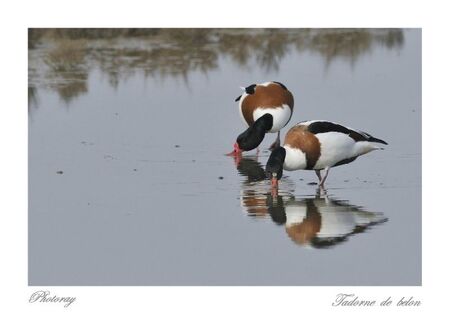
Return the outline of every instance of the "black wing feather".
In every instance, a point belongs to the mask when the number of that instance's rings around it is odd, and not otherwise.
[[[319,121],[311,123],[308,127],[308,131],[314,134],[324,133],[331,132],[337,132],[346,134],[350,134],[351,130],[341,125],[326,121]]]
[[[273,83],[275,83],[279,85],[284,89],[287,90],[286,86],[283,84],[277,81],[273,81]]]
[[[374,137],[367,133],[363,132],[358,132],[354,130],[350,129],[338,124],[326,121],[319,121],[311,123],[308,127],[308,131],[314,134],[324,133],[331,132],[337,132],[349,135],[353,139],[358,142],[359,141],[378,142],[387,145],[385,141]]]

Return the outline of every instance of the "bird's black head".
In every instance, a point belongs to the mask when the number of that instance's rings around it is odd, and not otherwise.
[[[286,155],[286,150],[282,147],[280,146],[273,150],[270,156],[266,165],[266,170],[265,168],[267,178],[271,179],[272,181],[272,185],[277,184],[277,181],[282,178],[283,170],[283,166]]]
[[[263,140],[266,132],[272,128],[273,124],[273,116],[269,114],[265,114],[256,121],[245,131],[238,136],[236,141],[240,149],[244,151],[249,151],[258,147]]]

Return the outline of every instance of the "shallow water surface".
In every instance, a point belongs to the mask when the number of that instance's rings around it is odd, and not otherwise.
[[[68,40],[43,38],[29,47],[29,285],[421,285],[421,30],[292,30],[206,30],[162,31],[150,36],[128,38]],[[300,121],[312,119],[327,119],[365,131],[388,142],[386,149],[362,156],[351,164],[331,169],[325,191],[317,189],[315,173],[310,171],[284,172],[278,195],[272,195],[263,169],[269,155],[267,149],[275,138],[274,134],[267,134],[259,153],[249,151],[241,161],[224,155],[231,149],[237,135],[245,129],[234,101],[241,91],[238,87],[269,80],[282,81],[293,93],[295,100],[294,114],[287,128]]]

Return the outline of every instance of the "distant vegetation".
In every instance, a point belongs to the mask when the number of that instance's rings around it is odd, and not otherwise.
[[[139,29],[127,28],[111,29],[105,28],[87,29],[77,29],[60,28],[56,29],[28,29],[29,63],[29,87],[45,86],[56,90],[66,102],[87,91],[87,79],[91,68],[96,67],[106,74],[112,87],[117,87],[122,79],[137,72],[143,73],[147,76],[167,76],[180,77],[187,81],[189,71],[200,71],[205,73],[218,67],[219,56],[224,56],[242,67],[257,66],[268,71],[277,71],[281,60],[291,51],[316,53],[323,57],[327,66],[336,58],[347,60],[352,64],[363,54],[369,52],[373,47],[378,46],[394,49],[403,45],[403,30],[399,29],[219,29],[191,28]]]
[[[143,37],[150,37],[162,34],[178,39],[184,40],[188,36],[193,40],[204,37],[207,34],[211,33],[212,29],[206,29],[202,28],[194,29],[185,29],[167,28],[163,29],[157,28],[51,28],[34,28],[28,30],[29,46],[32,49],[39,40],[46,39],[51,39],[55,40],[62,39],[69,39],[73,40],[82,39],[87,39],[91,40],[96,39],[134,38]]]
[[[65,39],[63,40],[59,40],[55,48],[48,52],[47,56],[44,60],[51,69],[55,71],[73,71],[77,70],[79,66],[83,63],[86,52],[86,40],[81,39],[73,40],[69,40]]]

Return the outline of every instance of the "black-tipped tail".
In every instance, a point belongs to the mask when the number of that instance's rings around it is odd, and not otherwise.
[[[370,142],[374,142],[383,144],[388,145],[388,143],[383,140],[376,138],[371,136],[368,140]]]
[[[365,132],[360,131],[359,133],[363,135],[366,141],[371,142],[382,143],[380,144],[388,145],[388,143],[383,140],[376,138],[369,134]]]

